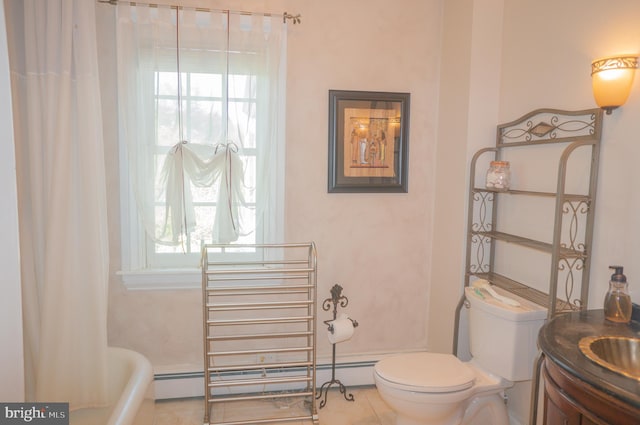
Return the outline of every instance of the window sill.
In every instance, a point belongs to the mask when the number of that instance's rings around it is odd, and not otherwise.
[[[121,271],[116,273],[121,277],[124,286],[129,290],[171,290],[194,289],[201,289],[202,281],[202,274],[200,269],[148,269],[150,270],[130,271]]]

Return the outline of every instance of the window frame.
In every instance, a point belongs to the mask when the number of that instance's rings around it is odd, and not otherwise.
[[[201,287],[201,269],[199,265],[195,267],[170,265],[166,267],[158,266],[157,261],[149,262],[148,252],[154,243],[148,236],[138,215],[133,189],[129,183],[129,176],[126,141],[119,141],[119,160],[121,219],[121,269],[118,273],[127,289],[193,289]],[[255,243],[264,243],[265,232],[270,232],[270,240],[277,242],[282,241],[284,220],[283,214],[284,200],[284,136],[277,141],[276,156],[278,166],[270,167],[271,179],[276,185],[268,191],[274,191],[273,195],[265,193],[265,189],[259,180],[260,170],[256,169],[256,191],[255,210],[262,210],[261,204],[266,196],[273,196],[272,208],[262,215],[256,214],[256,229],[260,230],[256,235]],[[255,99],[257,133],[264,115],[259,99]],[[233,254],[225,253],[224,260],[242,259],[246,261],[251,254]],[[255,158],[261,153],[260,134],[256,134],[256,147],[249,149],[255,151]],[[153,257],[183,255],[179,253],[155,253]],[[233,102],[223,93],[222,102]],[[223,74],[223,91],[227,90],[224,82],[226,78]],[[259,85],[261,76],[256,76]],[[229,118],[223,113],[225,119]],[[156,99],[154,94],[154,104]]]

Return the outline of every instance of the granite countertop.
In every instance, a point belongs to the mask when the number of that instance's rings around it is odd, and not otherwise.
[[[540,330],[538,339],[539,347],[545,355],[570,373],[596,388],[640,409],[640,381],[620,375],[598,365],[587,358],[580,350],[578,346],[579,340],[586,336],[608,335],[617,336],[640,337],[640,321],[633,320],[630,324],[616,324],[604,320],[604,310],[589,310],[558,315],[545,324]]]

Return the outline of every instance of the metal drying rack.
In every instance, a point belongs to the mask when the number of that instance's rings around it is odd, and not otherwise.
[[[241,425],[310,420],[316,425],[319,421],[315,404],[316,335],[316,249],[313,243],[294,244],[231,244],[207,245],[203,247],[202,274],[204,335],[205,408],[204,425]],[[221,253],[253,253],[255,259],[243,261],[230,261],[218,260]],[[266,403],[264,410],[241,409],[238,405],[246,401],[261,401]],[[243,418],[225,419],[225,406],[242,412]]]

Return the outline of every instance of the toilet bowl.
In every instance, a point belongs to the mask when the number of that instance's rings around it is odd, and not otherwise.
[[[546,309],[521,298],[495,288],[502,295],[509,296],[519,302],[518,306],[509,305],[466,287],[465,294],[469,311],[469,345],[473,360],[464,363],[452,354],[422,352],[391,355],[379,361],[374,368],[374,380],[380,396],[396,413],[396,425],[509,425],[509,418],[503,394],[516,381],[531,380],[534,359],[537,354],[536,340],[537,334],[546,317]]]
[[[502,395],[503,390],[510,387],[512,383],[483,370],[472,362],[463,362],[451,354],[444,354],[424,352],[393,355],[380,361],[374,366],[374,380],[380,396],[396,413],[396,425],[448,425],[471,424],[479,412],[489,416],[481,422],[495,425],[509,425],[508,414]]]

